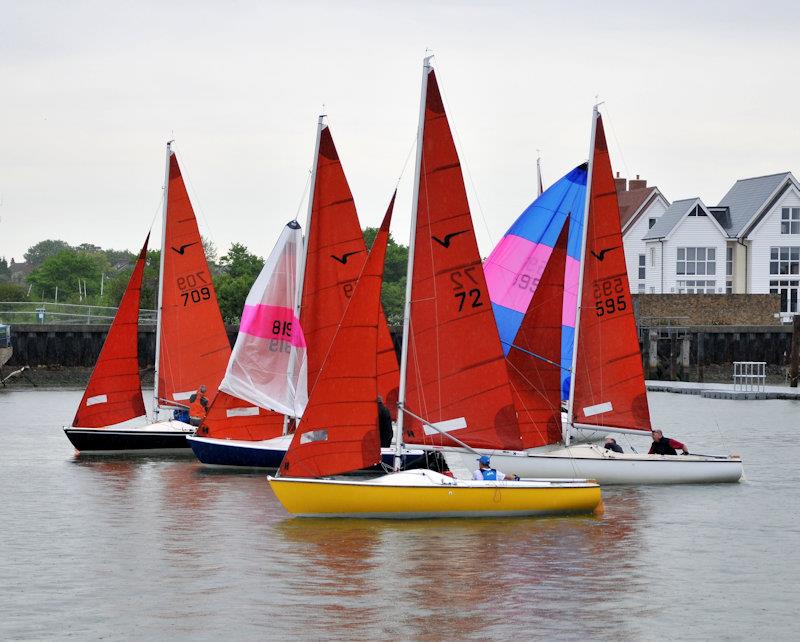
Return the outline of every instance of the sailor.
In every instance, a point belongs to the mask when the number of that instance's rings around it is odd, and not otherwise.
[[[393,436],[392,418],[389,410],[384,404],[382,396],[377,396],[378,418],[378,425],[380,437],[380,444],[382,448],[386,448],[390,447]]]
[[[473,479],[477,480],[502,481],[506,479],[520,480],[517,475],[506,475],[502,472],[490,467],[490,458],[488,455],[484,455],[477,459],[479,463],[479,468],[473,472]]]
[[[189,397],[190,405],[189,410],[190,424],[194,426],[200,426],[207,413],[209,405],[209,401],[205,395],[207,389],[205,385],[200,385],[199,389]]]
[[[660,429],[655,429],[651,431],[653,440],[648,454],[671,455],[677,455],[677,450],[681,450],[683,455],[689,455],[687,447],[682,443],[676,440],[665,437]]]
[[[619,453],[624,453],[623,448],[616,442],[615,438],[609,436],[605,438],[604,449]]]

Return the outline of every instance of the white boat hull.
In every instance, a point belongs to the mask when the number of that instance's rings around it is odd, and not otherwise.
[[[624,453],[620,454],[595,445],[578,445],[547,452],[525,451],[478,451],[482,454],[491,455],[492,466],[508,474],[512,473],[524,478],[562,478],[573,477],[593,479],[602,485],[631,484],[677,484],[738,482],[743,474],[741,457],[712,457],[696,455],[655,455]],[[436,448],[442,451],[452,470],[461,472],[461,477],[476,467],[476,456],[474,452],[453,448]]]

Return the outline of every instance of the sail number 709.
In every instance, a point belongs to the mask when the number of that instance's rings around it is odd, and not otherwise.
[[[183,299],[183,305],[184,307],[192,303],[209,300],[211,296],[210,288],[207,286],[208,282],[203,275],[203,270],[183,276],[178,277],[176,283],[180,291],[180,295]]]
[[[628,306],[625,296],[625,288],[621,277],[614,277],[614,278],[594,282],[593,293],[595,300],[595,312],[597,317],[602,317],[627,310]]]

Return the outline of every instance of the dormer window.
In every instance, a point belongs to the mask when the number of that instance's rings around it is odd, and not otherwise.
[[[649,229],[652,229],[654,226],[657,220],[656,218],[650,218],[649,217],[648,222]]]
[[[781,234],[800,234],[800,207],[783,207],[781,211]]]
[[[707,216],[706,212],[699,206],[695,206],[692,210],[688,215],[689,216],[695,217],[702,216]]]

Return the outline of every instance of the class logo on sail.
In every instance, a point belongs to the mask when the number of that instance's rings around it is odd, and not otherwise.
[[[184,255],[186,249],[198,243],[196,240],[195,242],[184,244],[179,247],[180,248],[171,247],[171,249],[180,255]]]
[[[430,237],[446,249],[449,249],[452,239],[457,236],[467,232],[469,230],[462,230],[457,232],[449,233],[445,236],[443,240],[434,235]]]

